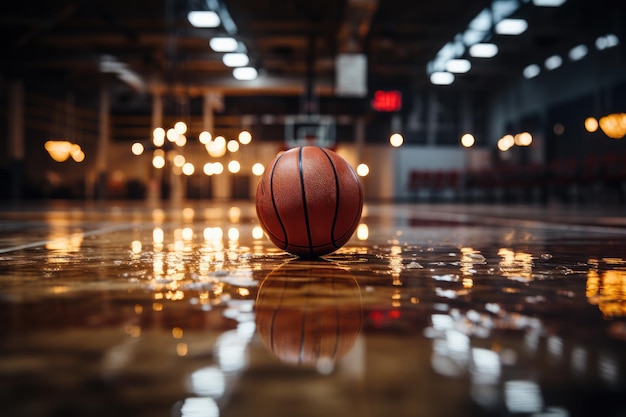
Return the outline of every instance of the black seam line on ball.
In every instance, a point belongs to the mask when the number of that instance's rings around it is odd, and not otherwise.
[[[298,364],[302,365],[304,361],[305,346],[306,332],[306,328],[307,318],[309,314],[309,309],[308,307],[309,299],[311,296],[311,283],[312,279],[308,278],[306,289],[307,289],[304,307],[303,310],[301,327],[300,338],[300,348],[298,358]],[[316,353],[314,351],[314,357],[316,357]]]
[[[303,162],[303,147],[299,147],[299,171],[303,204],[304,213],[306,226],[307,236],[309,244],[309,249],[312,256],[314,253],[314,249],[313,249],[311,232],[309,223],[309,219],[307,205],[307,201],[305,191],[303,167],[302,160]]]
[[[289,243],[288,244],[289,239],[284,225],[281,218],[276,204],[274,195],[273,182],[274,172],[278,163],[284,154],[280,154],[273,165],[270,177],[270,191],[272,203],[275,213],[280,225],[284,235],[285,239],[284,246],[280,249],[284,250],[288,247]]]
[[[320,148],[327,158],[328,159],[333,170],[335,182],[336,190],[336,202],[331,231],[331,235],[330,238],[333,246],[337,248],[338,246],[334,237],[335,228],[339,212],[340,199],[339,180],[336,168],[329,154],[322,148]]]
[[[272,313],[272,316],[270,326],[270,340],[269,342],[271,351],[276,353],[276,350],[274,344],[274,332],[276,317],[278,313],[279,309],[280,308],[275,308]],[[281,306],[285,295],[287,284],[288,283],[284,282],[280,298],[278,305]]]
[[[335,334],[333,350],[331,358],[335,359],[337,357],[339,350],[339,342],[341,339],[341,320],[339,312],[339,308],[337,300],[337,297],[333,297],[334,304],[335,318]],[[333,280],[331,283],[332,290],[332,294],[337,294],[339,290],[335,288],[336,282]]]

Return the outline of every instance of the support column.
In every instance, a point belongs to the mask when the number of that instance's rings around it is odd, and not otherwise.
[[[203,120],[202,118],[203,125],[203,129],[209,132],[213,136],[215,136],[214,127],[214,110],[217,104],[221,102],[220,98],[214,93],[206,93],[204,97],[203,110]]]
[[[356,150],[356,164],[365,163],[364,154],[366,125],[366,121],[364,116],[359,116],[354,119],[354,135]],[[363,177],[361,181],[363,187],[364,195],[369,195],[367,185],[370,182],[365,180],[368,177]],[[370,165],[370,169],[375,169],[376,167]]]
[[[161,94],[155,93],[152,97],[152,119],[151,124],[152,130],[158,127],[163,127],[163,98]]]
[[[365,117],[361,116],[355,119],[354,130],[357,158],[357,162],[362,163],[363,161],[363,153],[365,141],[366,123]]]
[[[460,135],[463,135],[467,133],[472,134],[476,138],[476,133],[474,130],[474,118],[473,107],[471,104],[471,94],[466,92],[461,94],[459,102],[460,118]],[[463,175],[466,177],[473,164],[471,159],[472,154],[470,149],[464,149],[464,166],[462,167]],[[458,146],[462,146],[459,142]],[[465,184],[465,177],[464,181]]]
[[[437,141],[436,136],[438,128],[438,123],[437,119],[438,113],[438,104],[437,97],[435,93],[431,91],[428,96],[427,116],[426,125],[426,141],[427,145],[431,146],[435,146]]]
[[[14,201],[22,200],[23,194],[24,160],[24,101],[23,84],[21,80],[13,81],[9,86],[9,99],[8,120],[9,150],[10,188],[10,198]]]
[[[154,168],[152,164],[153,155],[150,153],[147,157],[149,158],[148,163],[148,169],[149,173],[148,184],[146,195],[148,203],[154,206],[158,204],[162,198],[162,188],[163,170]],[[152,96],[152,106],[150,139],[152,143],[154,130],[158,127],[163,127],[163,96],[159,93],[154,93]]]
[[[106,199],[106,194],[108,178],[108,157],[110,137],[110,92],[107,86],[103,86],[100,91],[99,112],[99,130],[96,160],[96,171],[97,175],[96,182],[96,199],[101,200]]]
[[[214,110],[221,110],[223,107],[222,97],[219,93],[209,92],[204,95],[203,120],[206,129],[215,137],[216,133],[214,130]],[[232,174],[230,174],[225,166],[224,172],[221,174],[212,176],[212,196],[217,199],[228,200],[232,198]]]

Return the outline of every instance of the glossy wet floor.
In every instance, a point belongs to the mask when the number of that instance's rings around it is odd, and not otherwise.
[[[62,205],[0,210],[0,407],[2,416],[430,416],[625,416],[626,407],[626,221],[620,210],[557,207],[432,205],[367,205],[357,233],[343,249],[318,261],[297,260],[278,250],[262,235],[251,203],[195,203],[186,207],[154,209],[139,205]]]

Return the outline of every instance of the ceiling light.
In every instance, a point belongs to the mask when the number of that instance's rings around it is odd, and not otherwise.
[[[614,34],[609,34],[605,36],[605,37],[607,45],[608,48],[616,46],[619,44],[619,38]]]
[[[248,56],[244,53],[236,52],[238,53],[227,53],[223,55],[222,59],[224,64],[229,67],[242,67],[248,65],[249,61]]]
[[[469,52],[470,56],[480,58],[490,58],[494,56],[498,53],[498,48],[495,44],[489,43],[478,43],[470,47]]]
[[[581,59],[585,57],[588,53],[588,49],[586,45],[582,44],[579,45],[574,47],[569,51],[569,57],[572,61],[576,61]]]
[[[237,40],[231,37],[213,37],[209,42],[210,47],[216,52],[233,52],[237,50],[238,44]]]
[[[455,78],[453,74],[449,72],[441,71],[437,72],[435,72],[430,75],[430,79],[432,84],[439,85],[449,85],[453,83]]]
[[[445,65],[447,71],[453,73],[464,73],[468,72],[471,68],[471,62],[466,59],[452,59],[447,61]]]
[[[216,12],[210,11],[190,11],[187,16],[188,20],[192,26],[196,27],[207,28],[214,28],[219,26],[221,22],[219,17]]]
[[[562,58],[558,55],[552,55],[546,59],[544,63],[545,67],[549,70],[553,70],[561,66],[562,64]]]
[[[468,46],[473,45],[480,42],[485,38],[487,32],[472,29],[468,29],[462,34],[463,43]]]
[[[533,4],[536,6],[545,7],[558,7],[562,5],[567,0],[533,0]]]
[[[468,27],[471,29],[483,31],[487,31],[491,28],[492,20],[492,14],[490,8],[485,8],[469,23]]]
[[[612,47],[617,46],[619,43],[619,39],[616,35],[612,34],[607,34],[609,35],[602,36],[597,38],[595,44],[597,49],[599,50],[603,50]]]
[[[524,68],[523,72],[523,76],[528,79],[530,79],[536,77],[540,72],[541,71],[539,66],[535,64],[531,64]]]
[[[497,22],[513,14],[520,8],[521,4],[520,0],[498,0],[491,3],[491,8],[493,16],[493,21]]]
[[[496,24],[495,29],[495,33],[503,35],[518,35],[525,32],[528,27],[527,21],[523,19],[504,19]]]
[[[255,68],[251,67],[238,67],[233,70],[233,77],[238,80],[253,80],[257,78],[258,74],[257,70]]]
[[[444,45],[437,54],[437,57],[443,59],[450,59],[459,56],[463,53],[465,49],[463,44],[459,41],[452,41]]]

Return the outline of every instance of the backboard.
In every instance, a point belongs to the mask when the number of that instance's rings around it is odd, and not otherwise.
[[[285,122],[285,144],[290,148],[300,146],[313,145],[328,148],[332,148],[336,143],[335,132],[336,127],[334,117],[323,115],[291,115],[286,117]]]

